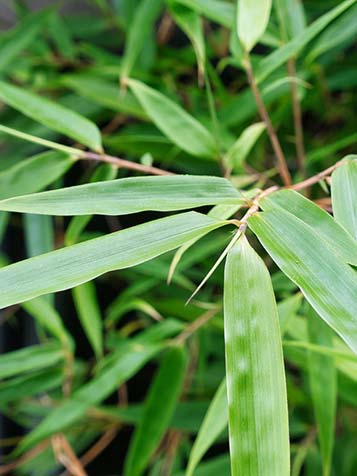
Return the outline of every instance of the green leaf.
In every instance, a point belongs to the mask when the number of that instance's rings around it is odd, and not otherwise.
[[[229,28],[233,25],[234,10],[234,6],[226,1],[220,0],[177,0],[177,2],[190,8],[198,13],[203,15],[211,20],[224,26]]]
[[[322,31],[335,19],[354,4],[356,0],[345,0],[344,2],[340,3],[334,8],[325,14],[321,16],[290,41],[283,46],[261,60],[256,71],[256,78],[257,82],[260,82],[267,78],[270,74],[286,62],[290,58],[297,55],[302,49]]]
[[[141,476],[148,463],[150,458],[159,444],[164,434],[168,427],[181,391],[185,374],[187,359],[187,355],[183,348],[179,347],[174,347],[166,352],[161,363],[158,371],[151,385],[146,399],[142,418],[135,430],[130,443],[126,459],[124,465],[124,474],[127,476]]]
[[[216,177],[178,175],[177,176],[145,177],[134,177],[93,183],[34,194],[0,201],[0,210],[57,215],[85,215],[89,214],[122,215],[150,210],[163,211],[170,211],[219,204],[240,204],[244,203],[244,198],[232,185],[227,179]]]
[[[0,124],[0,132],[2,132],[21,139],[27,141],[41,145],[48,148],[61,151],[74,157],[79,157],[84,153],[79,149],[77,149],[70,147],[45,139],[28,134],[12,128],[10,128]]]
[[[125,46],[125,49],[121,67],[121,77],[129,77],[139,55],[143,49],[158,17],[162,7],[162,0],[141,0],[139,6],[135,9],[135,13],[128,30],[128,34]]]
[[[82,232],[85,228],[91,219],[93,215],[82,215],[73,217],[69,223],[65,235],[65,242],[66,246],[71,245],[77,242]],[[90,183],[96,182],[115,179],[117,175],[118,169],[112,165],[104,163],[98,166],[94,171],[90,179]]]
[[[94,283],[90,281],[73,289],[73,297],[77,312],[83,328],[90,343],[98,359],[103,354],[102,321],[101,314],[96,294]]]
[[[147,114],[161,131],[175,144],[183,150],[195,156],[209,158],[214,158],[217,154],[216,143],[214,138],[210,132],[198,121],[170,99],[164,96],[163,94],[136,80],[130,79],[127,83]]]
[[[336,371],[333,357],[309,351],[308,355],[309,371],[309,379],[312,398],[318,429],[319,439],[323,464],[323,476],[330,476],[332,455],[334,440],[337,390]],[[329,347],[333,347],[333,332],[319,317],[310,306],[307,315],[308,328],[310,341],[313,344]]]
[[[229,252],[226,262],[224,284],[224,307],[227,385],[231,465],[232,476],[260,476],[271,475],[288,476],[290,461],[287,401],[283,357],[277,309],[270,277],[264,263],[251,247],[243,235]]]
[[[72,338],[64,326],[61,317],[53,306],[46,300],[42,297],[39,297],[22,304],[22,307],[32,316],[38,321],[41,326],[49,331],[52,336],[56,337],[60,341],[67,346],[73,346]]]
[[[24,438],[18,447],[18,454],[35,445],[40,441],[67,428],[85,415],[86,411],[92,406],[97,404],[108,396],[124,382],[130,378],[142,368],[162,348],[158,345],[153,345],[143,346],[134,342],[123,346],[121,352],[117,354],[116,359],[109,365],[97,376],[74,392],[69,400],[63,402],[56,408],[30,433]]]
[[[287,211],[295,216],[304,222],[316,231],[322,239],[326,241],[340,259],[350,264],[357,265],[357,243],[329,214],[311,201],[307,199],[297,192],[290,190],[283,190],[269,195],[260,201],[260,205],[263,210],[282,209]]]
[[[239,38],[244,47],[247,52],[250,52],[260,39],[266,30],[269,20],[271,11],[272,1],[270,0],[239,0],[237,3],[237,30]]]
[[[30,397],[37,394],[42,394],[48,391],[61,386],[64,377],[62,369],[56,369],[52,368],[49,370],[41,371],[40,373],[32,374],[25,374],[20,376],[0,383],[0,405],[2,406],[8,404],[13,405],[18,400]]]
[[[0,308],[28,300],[41,295],[70,288],[88,281],[104,273],[117,269],[127,268],[149,260],[168,251],[178,247],[187,241],[225,224],[195,212],[189,212],[157,220],[104,236],[19,262],[5,267],[0,270]]]
[[[49,33],[59,53],[65,58],[71,60],[75,59],[75,47],[74,42],[63,18],[58,12],[55,12],[51,15],[49,23]]]
[[[47,127],[65,135],[99,152],[102,152],[100,132],[95,124],[77,113],[63,106],[58,103],[34,94],[16,86],[0,81],[0,99],[10,106],[16,109],[25,115],[39,122]]]
[[[297,35],[301,33],[306,27],[306,20],[304,8],[302,0],[275,0],[276,9],[278,18],[283,30],[285,39],[288,38],[292,38]]]
[[[264,123],[260,122],[251,125],[246,128],[239,137],[236,141],[230,148],[227,153],[224,159],[227,165],[234,170],[240,170],[242,167],[251,150],[259,138],[266,127]]]
[[[141,119],[147,119],[147,116],[138,102],[132,94],[128,91],[124,94],[121,93],[118,84],[103,80],[102,76],[97,76],[85,74],[73,74],[62,77],[60,82],[80,95],[94,102],[112,110],[132,116]]]
[[[24,217],[24,224],[26,248],[28,257],[36,256],[54,250],[54,225],[51,217],[30,214],[26,214]]]
[[[74,164],[74,160],[64,153],[55,151],[51,151],[36,155],[28,159],[24,160],[0,173],[0,200],[2,200],[19,195],[23,195],[39,191],[43,189],[67,172],[70,167]]]
[[[302,297],[301,293],[297,293],[279,302],[277,306],[278,309],[279,321],[281,332],[281,334],[283,337],[289,326],[290,321],[296,313],[301,305]]]
[[[291,214],[281,209],[268,211],[254,215],[248,221],[249,226],[257,236],[269,254],[281,269],[295,284],[299,286],[307,300],[319,315],[337,332],[353,351],[357,353],[357,317],[355,312],[357,301],[357,276],[350,266],[340,261],[328,244],[309,226]]]
[[[356,32],[357,14],[357,5],[347,12],[326,29],[314,45],[308,56],[308,60],[312,61],[317,57],[329,51],[333,48],[336,48],[347,41],[354,41]]]
[[[346,162],[335,170],[332,175],[332,182],[331,189],[333,212],[336,221],[346,229],[352,236],[357,241],[357,160],[346,160]],[[354,158],[357,156],[351,156]]]
[[[195,470],[204,455],[227,426],[228,422],[227,397],[226,380],[224,379],[218,388],[211,402],[207,412],[199,430],[198,434],[191,450],[187,467],[186,476],[191,476],[196,473]]]
[[[38,12],[28,15],[21,21],[3,37],[1,38],[0,57],[0,70],[6,70],[7,66],[19,56],[19,54],[31,44],[39,33],[43,30],[45,24],[48,18],[51,13],[51,9],[45,9]]]
[[[32,346],[4,354],[0,355],[0,378],[3,378],[20,374],[20,373],[32,371],[52,366],[62,361],[64,357],[63,350],[59,347],[57,343],[47,343],[44,344]]]
[[[196,55],[199,73],[201,77],[204,75],[205,69],[205,60],[206,56],[205,45],[202,21],[197,12],[181,4],[180,0],[167,0],[172,15],[175,21],[190,39]]]

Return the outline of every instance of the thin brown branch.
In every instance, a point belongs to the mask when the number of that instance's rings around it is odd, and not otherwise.
[[[246,54],[246,70],[249,83],[256,103],[258,108],[259,113],[266,126],[268,135],[270,139],[272,146],[278,162],[278,170],[281,177],[283,181],[284,185],[289,186],[291,183],[291,178],[290,173],[288,169],[285,157],[278,138],[269,116],[254,76],[253,70],[250,59],[249,54]]]
[[[83,151],[79,157],[78,155],[78,159],[87,160],[91,160],[109,163],[119,168],[134,170],[143,173],[153,175],[158,175],[162,176],[167,175],[176,175],[168,171],[152,166],[148,166],[116,157],[105,154],[99,154],[91,152]]]
[[[330,167],[319,173],[303,181],[293,185],[286,187],[295,190],[301,190],[315,184],[316,183],[332,174],[332,172],[338,168],[340,166],[341,166],[344,161],[345,160],[340,160]]]
[[[57,461],[63,465],[71,475],[76,476],[88,476],[82,464],[77,457],[67,440],[62,433],[57,435],[53,436],[51,440],[54,453]]]
[[[199,317],[185,328],[174,340],[176,344],[180,344],[184,342],[195,332],[217,314],[219,310],[219,308],[215,308],[206,312]]]
[[[300,101],[298,95],[298,89],[297,84],[295,80],[291,81],[291,93],[292,97],[293,117],[294,121],[295,141],[296,149],[298,166],[301,173],[304,178],[306,174],[305,163],[306,159],[305,154],[304,141],[302,119],[302,114]],[[290,77],[294,79],[296,75],[295,59],[291,57],[288,61],[288,72]]]
[[[48,440],[46,440],[30,450],[18,459],[15,461],[6,465],[0,466],[0,475],[5,475],[9,474],[18,467],[34,458],[45,450],[49,443]]]

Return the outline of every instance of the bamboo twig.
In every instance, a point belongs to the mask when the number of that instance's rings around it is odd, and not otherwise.
[[[305,162],[306,159],[305,154],[304,141],[302,121],[302,114],[300,101],[298,95],[298,90],[296,81],[292,81],[291,84],[292,106],[293,110],[294,127],[295,135],[295,142],[297,157],[298,166],[301,173],[305,177],[306,173]],[[295,59],[291,57],[288,61],[288,73],[290,77],[295,78],[296,74]]]
[[[116,157],[110,155],[94,153],[92,152],[83,151],[78,157],[78,159],[87,160],[91,160],[109,163],[119,168],[123,168],[127,169],[134,170],[147,174],[164,176],[169,175],[175,175],[175,174],[153,166],[148,166]]]
[[[258,108],[259,113],[266,126],[269,137],[278,162],[278,170],[281,177],[283,181],[284,185],[289,186],[291,183],[291,178],[290,173],[288,169],[285,157],[278,138],[271,121],[255,79],[253,70],[248,52],[246,55],[245,62],[246,71],[249,83],[256,103]]]

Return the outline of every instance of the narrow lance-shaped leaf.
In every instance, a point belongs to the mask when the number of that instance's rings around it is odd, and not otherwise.
[[[135,9],[135,13],[130,25],[128,32],[123,59],[122,58],[121,75],[124,77],[130,76],[133,67],[147,40],[149,35],[160,12],[162,5],[162,0],[141,0],[139,6]]]
[[[311,393],[317,425],[323,465],[323,476],[330,476],[332,454],[334,441],[335,419],[337,390],[336,371],[333,356],[321,355],[316,352],[309,351],[308,355],[309,373],[309,378]],[[333,332],[319,317],[310,306],[307,313],[308,330],[310,342],[315,345],[327,347],[332,347],[333,343]]]
[[[247,127],[242,133],[234,144],[230,148],[224,158],[226,164],[234,170],[241,169],[245,160],[248,156],[251,150],[265,129],[265,124],[261,122],[254,124]]]
[[[346,160],[346,162],[335,170],[332,175],[332,188],[331,188],[333,212],[336,221],[342,225],[352,236],[357,241],[357,160]],[[357,157],[352,155],[351,159],[355,159]]]
[[[276,0],[275,7],[277,12],[277,16],[281,25],[282,31],[283,29],[284,39],[292,38],[303,31],[306,27],[306,21],[304,8],[302,0]]]
[[[261,207],[264,211],[280,208],[287,211],[303,221],[317,232],[320,236],[334,251],[340,259],[350,264],[357,265],[357,243],[332,217],[332,216],[311,201],[307,199],[297,192],[290,190],[282,190],[267,196],[259,202]]]
[[[130,88],[139,101],[145,111],[159,129],[175,144],[183,150],[195,156],[209,158],[214,158],[217,154],[216,142],[211,133],[199,122],[177,104],[159,92],[136,80],[131,79],[126,81]]]
[[[40,297],[23,303],[22,307],[32,316],[37,320],[39,324],[60,341],[67,347],[73,346],[72,338],[64,326],[61,317],[53,306],[46,300],[42,297]]]
[[[232,476],[260,476],[271,475],[288,476],[290,455],[286,388],[283,358],[278,316],[271,280],[265,264],[251,247],[243,235],[228,254],[225,268],[224,289],[224,309],[227,387],[229,420],[229,432]]]
[[[357,352],[357,317],[356,313],[357,301],[357,275],[350,266],[340,261],[330,246],[310,227],[290,213],[280,209],[268,211],[254,215],[248,221],[249,226],[257,236],[269,254],[281,269],[295,284],[299,286],[306,298],[315,310],[342,338],[354,352]]]
[[[168,427],[174,411],[182,387],[187,360],[187,355],[182,347],[172,347],[164,356],[157,373],[147,395],[142,417],[134,432],[128,451],[124,466],[124,474],[127,476],[141,476],[148,463],[150,458],[155,450],[158,446]]]
[[[2,200],[19,195],[23,195],[39,191],[43,189],[60,177],[73,165],[75,161],[69,157],[69,155],[62,152],[50,151],[33,156],[11,167],[0,173],[0,200]]]
[[[226,380],[224,379],[218,388],[211,402],[191,450],[187,467],[186,476],[191,476],[195,474],[195,470],[204,455],[223,431],[228,424],[227,394],[226,385]]]
[[[251,51],[264,33],[269,21],[272,3],[272,0],[238,0],[237,13],[237,30],[239,38],[246,51]]]
[[[110,82],[104,79],[99,75],[91,75],[81,73],[83,74],[76,74],[66,75],[61,78],[61,84],[63,84],[74,91],[79,95],[112,110],[132,116],[141,119],[148,119],[139,103],[131,93],[128,90],[125,95],[122,94],[118,86],[117,82]]]
[[[95,214],[116,215],[127,214],[150,210],[163,211],[170,211],[219,204],[244,204],[244,197],[232,185],[228,180],[218,177],[192,176],[181,176],[143,177],[134,177],[93,183],[44,192],[0,201],[0,210],[57,215],[80,215]]]
[[[58,103],[34,94],[16,86],[0,81],[0,100],[31,118],[39,122],[47,127],[65,135],[99,152],[102,150],[100,132],[96,125],[79,114],[63,106]]]
[[[180,1],[174,0],[167,0],[172,14],[175,21],[190,39],[196,55],[199,73],[199,75],[202,79],[205,69],[205,61],[206,55],[203,28],[201,19],[197,12],[181,4]]]
[[[160,345],[150,345],[144,346],[133,342],[124,344],[121,352],[116,355],[116,359],[109,364],[100,374],[74,392],[69,400],[63,402],[57,407],[31,432],[24,438],[18,447],[17,453],[20,453],[31,447],[40,441],[67,428],[85,415],[86,411],[92,406],[98,403],[107,397],[125,381],[130,378],[137,372],[152,358],[161,350]]]
[[[73,244],[77,242],[82,232],[85,228],[91,219],[93,215],[82,215],[80,216],[76,216],[72,218],[66,230],[65,237],[65,243],[67,246]],[[98,166],[94,171],[90,179],[91,183],[102,181],[111,180],[115,179],[117,175],[118,169],[113,166],[105,163]]]
[[[226,27],[230,28],[233,22],[234,12],[234,6],[227,1],[219,0],[175,0],[179,3],[188,7],[209,19]]]
[[[28,15],[11,30],[7,32],[5,37],[2,37],[0,51],[0,70],[5,70],[8,65],[17,58],[19,54],[31,44],[41,30],[43,30],[44,26],[47,21],[51,11],[49,8],[35,13]]]
[[[189,240],[202,235],[225,224],[221,222],[195,212],[186,213],[157,220],[104,236],[19,262],[5,267],[0,270],[0,308],[28,300],[41,295],[70,288],[88,281],[104,273],[117,269],[121,269],[137,265],[175,248]]]
[[[260,62],[257,68],[256,75],[257,82],[260,82],[267,78],[270,74],[286,62],[290,58],[297,55],[300,51],[335,19],[354,4],[355,4],[355,0],[345,0],[344,2],[340,3],[334,8],[329,11],[325,14],[321,16],[302,31],[286,44],[269,55],[265,56]]]
[[[25,214],[23,217],[23,223],[25,235],[25,239],[27,254],[28,258],[52,251],[55,247],[54,242],[54,225],[52,217],[30,214]],[[50,294],[42,298],[46,300],[50,303],[53,303],[54,295]]]
[[[3,378],[20,374],[21,373],[44,368],[57,364],[64,358],[63,351],[58,344],[53,342],[44,344],[32,346],[19,350],[0,355],[0,378]]]
[[[77,312],[83,328],[90,343],[97,357],[101,356],[103,352],[102,324],[102,320],[95,289],[93,282],[89,281],[73,289],[73,297]]]

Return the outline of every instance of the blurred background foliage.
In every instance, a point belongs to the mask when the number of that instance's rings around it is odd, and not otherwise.
[[[133,268],[101,276],[91,284],[19,306],[0,311],[2,352],[22,352],[8,355],[0,372],[1,446],[4,467],[15,463],[14,474],[47,476],[64,472],[58,456],[64,443],[57,440],[57,460],[48,442],[21,458],[10,454],[23,435],[29,433],[59,402],[70,371],[74,390],[92,382],[91,392],[101,392],[100,372],[125,356],[128,374],[110,383],[114,388],[63,433],[90,475],[123,474],[124,464],[131,475],[138,474],[131,466],[135,448],[127,449],[134,428],[153,428],[146,438],[154,441],[150,459],[142,455],[149,476],[183,475],[201,423],[225,373],[222,310],[223,268],[219,268],[188,307],[184,303],[210,269],[231,236],[219,229],[184,254],[169,286],[167,278],[173,252]],[[51,99],[94,121],[101,130],[106,154],[181,174],[226,175],[240,188],[265,187],[279,183],[274,156],[242,66],[242,54],[235,35],[233,2],[216,0],[101,0],[49,2],[0,1],[0,78]],[[252,64],[260,80],[259,88],[281,142],[293,177],[297,180],[315,174],[355,150],[357,95],[357,5],[353,5],[315,33],[308,28],[343,3],[338,0],[276,0],[268,29],[252,53]],[[160,213],[148,212],[123,217],[101,216],[76,218],[10,214],[0,214],[1,265],[160,217]],[[133,171],[85,160],[53,172],[50,156],[46,168],[30,167],[29,158],[44,151],[41,146],[1,133],[0,198],[27,192],[136,175]],[[308,350],[286,345],[284,349],[287,374],[293,476],[322,474],[322,452],[318,442],[312,392],[316,368],[310,365]],[[125,86],[125,76],[135,77],[179,104],[211,132],[221,150],[231,151],[216,160],[187,152],[187,148],[168,136]],[[357,474],[357,361],[338,358],[331,365],[337,381],[336,427],[333,431],[332,476],[353,476]],[[272,274],[285,340],[310,342],[306,316],[310,313],[294,285],[265,258]],[[216,410],[217,434],[194,473],[198,476],[229,475],[228,438],[223,407]],[[0,124],[37,136],[72,146],[69,139],[0,103]],[[161,415],[159,405],[144,413],[142,404],[160,376],[178,387],[172,403],[173,415]],[[303,165],[297,160],[292,93],[301,105],[304,138]],[[65,357],[48,337],[43,322],[59,316],[64,325]],[[186,342],[187,362],[156,348],[178,335]],[[273,54],[295,39],[299,46],[293,53],[293,71],[285,63],[272,68]],[[311,197],[329,211],[331,204],[324,184],[311,189]],[[146,358],[133,364],[137,345],[156,347]],[[321,366],[331,366],[330,357],[321,362]],[[197,318],[204,326],[190,326]]]

